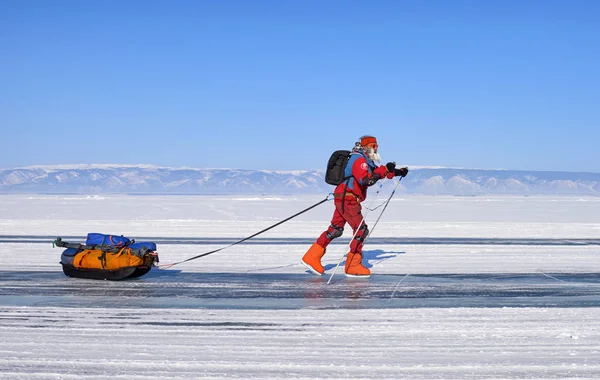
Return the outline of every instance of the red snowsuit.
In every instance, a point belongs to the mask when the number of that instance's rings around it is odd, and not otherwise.
[[[377,166],[365,153],[361,148],[352,153],[347,165],[345,175],[350,178],[336,187],[334,191],[334,200],[335,208],[331,223],[327,230],[323,232],[317,240],[317,243],[324,248],[334,239],[342,235],[345,224],[347,223],[353,228],[354,238],[350,245],[350,252],[361,254],[363,242],[368,235],[368,229],[361,212],[362,208],[360,203],[366,199],[368,187],[374,184],[380,179],[385,177],[393,178],[394,173],[387,170],[386,166]]]

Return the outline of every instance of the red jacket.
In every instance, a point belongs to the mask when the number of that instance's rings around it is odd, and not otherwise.
[[[386,177],[393,178],[393,173],[388,172],[387,167],[383,165],[377,166],[361,149],[352,153],[346,167],[345,176],[350,178],[337,186],[334,191],[334,195],[342,196],[345,191],[353,194],[361,201],[365,201],[367,194],[367,188],[375,183],[380,179]]]

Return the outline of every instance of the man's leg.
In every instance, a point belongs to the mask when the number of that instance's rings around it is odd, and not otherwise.
[[[344,228],[346,221],[339,211],[337,205],[336,206],[333,216],[331,220],[330,226],[320,236],[317,240],[317,243],[321,246],[325,248],[329,245],[332,240],[341,236],[342,236]]]
[[[343,227],[346,222],[338,210],[336,205],[330,226],[320,236],[317,240],[309,249],[303,257],[301,261],[311,272],[318,275],[322,275],[324,272],[324,268],[321,263],[321,259],[325,253],[327,247],[332,240],[342,235],[343,233]]]
[[[350,250],[346,259],[345,272],[347,276],[354,277],[370,277],[370,270],[362,265],[362,248],[364,241],[368,235],[369,231],[362,214],[362,208],[359,202],[355,200],[350,200],[345,202],[344,209],[342,215],[351,227],[352,227],[354,236],[350,244]]]

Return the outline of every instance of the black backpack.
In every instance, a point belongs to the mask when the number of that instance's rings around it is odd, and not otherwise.
[[[345,150],[338,150],[333,153],[330,158],[327,165],[327,169],[325,175],[325,182],[331,185],[337,186],[338,185],[346,180],[345,173],[345,169],[347,164],[350,157],[351,151]]]

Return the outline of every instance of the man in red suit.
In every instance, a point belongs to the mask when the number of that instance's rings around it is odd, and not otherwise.
[[[396,176],[407,176],[408,168],[396,169],[395,163],[390,162],[385,165],[376,165],[380,160],[377,141],[375,137],[366,135],[361,137],[354,147],[346,167],[344,176],[348,179],[337,186],[334,192],[334,201],[335,209],[330,225],[304,255],[301,261],[311,272],[317,275],[322,275],[324,271],[321,260],[330,242],[343,234],[343,229],[346,223],[351,226],[355,235],[350,245],[350,251],[347,255],[345,269],[346,276],[353,277],[370,277],[370,270],[362,265],[362,245],[368,234],[368,229],[361,212],[361,202],[367,198],[367,188],[383,178],[392,178]]]

